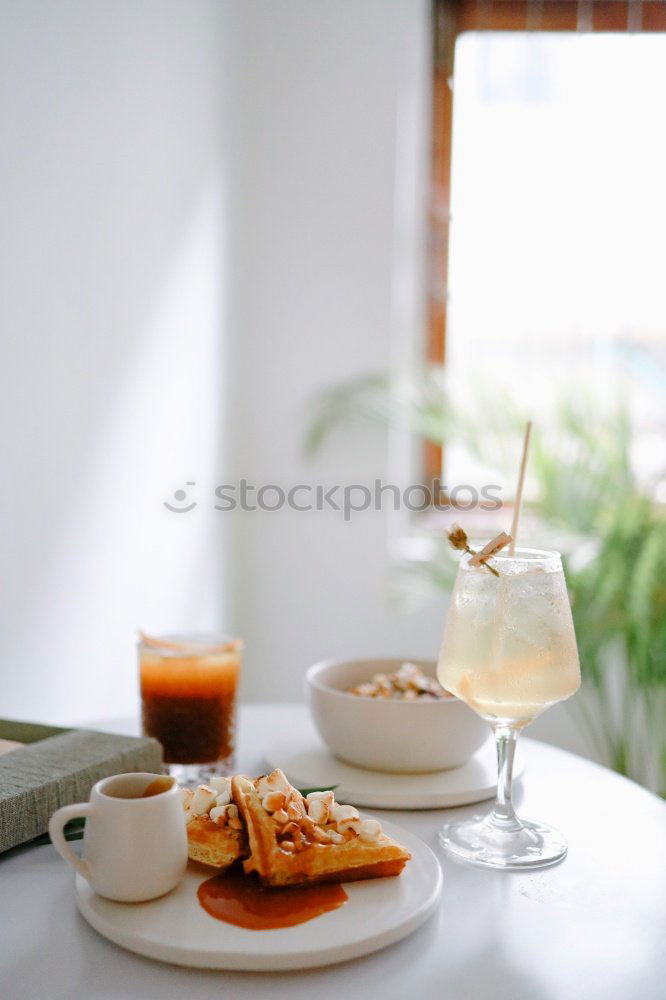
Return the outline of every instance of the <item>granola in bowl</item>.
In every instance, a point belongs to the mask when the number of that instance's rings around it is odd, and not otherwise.
[[[363,697],[411,701],[424,700],[434,700],[454,697],[443,688],[436,679],[428,675],[418,666],[410,662],[404,662],[398,670],[389,674],[376,672],[370,680],[347,688],[346,692]]]

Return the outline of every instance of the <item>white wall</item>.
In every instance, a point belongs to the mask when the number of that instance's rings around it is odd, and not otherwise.
[[[402,185],[408,201],[421,174],[427,69],[426,0],[215,2],[63,0],[57,4],[27,0],[0,7],[0,74],[3,145],[0,179],[5,220],[0,298],[5,361],[2,372],[4,500],[0,702],[6,714],[63,721],[132,711],[135,707],[133,631],[222,626],[247,636],[247,697],[298,698],[303,669],[317,657],[356,652],[426,653],[435,649],[440,616],[397,620],[386,601],[386,526],[381,515],[364,514],[348,525],[334,514],[221,515],[210,502],[215,483],[243,475],[260,481],[363,481],[387,471],[384,434],[341,437],[316,467],[305,466],[299,452],[309,397],[323,385],[390,363],[396,167],[402,128]],[[189,515],[168,514],[161,502],[190,479],[200,506]],[[422,133],[421,149],[410,146],[410,131]]]
[[[161,504],[185,479],[210,472],[220,459],[218,402],[224,373],[223,311],[225,303],[223,243],[226,180],[224,10],[217,0],[17,0],[0,4],[0,185],[3,225],[0,267],[0,326],[3,350],[0,408],[4,511],[0,528],[2,599],[0,606],[0,715],[61,721],[122,713],[135,708],[134,632],[137,626],[156,629],[214,625],[220,620],[225,566],[204,523],[170,516]]]
[[[400,247],[423,228],[426,171],[428,70],[428,4],[411,0],[367,0],[333,4],[321,0],[247,5],[242,10],[238,50],[243,54],[241,147],[243,159],[236,186],[238,217],[232,264],[236,388],[235,471],[255,482],[365,483],[387,475],[387,435],[358,429],[337,436],[315,464],[306,464],[300,452],[310,402],[318,390],[344,378],[389,367],[396,330],[392,307],[396,253],[396,184],[401,204],[411,202],[410,222],[400,231]],[[346,524],[339,513],[250,513],[236,518],[235,620],[248,641],[246,692],[251,698],[299,699],[304,669],[318,658],[359,654],[434,655],[441,631],[441,608],[402,618],[388,602],[386,518],[367,511]],[[406,293],[411,336],[420,325],[423,241],[419,256],[401,262]]]

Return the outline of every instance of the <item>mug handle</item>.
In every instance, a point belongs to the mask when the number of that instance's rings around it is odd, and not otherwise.
[[[92,812],[90,803],[76,803],[59,808],[52,816],[49,822],[49,834],[53,844],[60,855],[65,861],[88,881],[91,877],[91,868],[88,861],[77,856],[68,845],[64,835],[64,827],[71,819],[88,816]]]

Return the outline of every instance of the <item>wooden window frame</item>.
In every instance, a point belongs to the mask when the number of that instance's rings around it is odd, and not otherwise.
[[[427,359],[430,364],[445,365],[446,346],[453,106],[452,82],[454,71],[455,44],[458,36],[467,31],[521,31],[666,32],[666,0],[528,0],[433,0],[433,28],[434,44],[433,61],[431,178],[428,315]],[[425,442],[425,477],[431,483],[442,476],[443,448],[431,442]]]

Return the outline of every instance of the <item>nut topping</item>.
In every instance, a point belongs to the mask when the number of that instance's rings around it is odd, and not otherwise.
[[[292,837],[297,834],[301,832],[299,824],[293,821],[286,824],[281,832],[288,837]]]
[[[258,778],[255,786],[258,793],[262,798],[272,791],[279,791],[286,795],[290,792],[290,785],[282,771],[276,768],[271,774]]]
[[[357,809],[350,805],[336,803],[333,790],[309,792],[306,798],[289,784],[281,771],[277,769],[270,774],[254,780],[254,788],[263,808],[275,824],[275,836],[280,847],[287,852],[298,852],[314,845],[342,845],[356,837],[367,843],[376,842],[382,836],[380,823],[374,820],[362,820]],[[236,821],[232,818],[226,820],[231,827]],[[237,810],[233,804],[227,808]]]
[[[211,809],[209,815],[210,819],[218,825],[223,825],[227,815],[227,806],[216,806]]]
[[[290,821],[299,821],[306,815],[302,805],[292,800],[288,804],[286,812]]]
[[[334,804],[334,805],[330,810],[330,817],[333,822],[338,823],[345,820],[358,819],[359,815],[358,811],[354,806]]]
[[[286,798],[283,792],[277,791],[266,793],[262,800],[262,805],[265,810],[270,813],[283,809],[286,802]]]
[[[281,771],[277,770],[256,780],[255,787],[264,809],[276,824],[276,834],[280,847],[287,852],[299,852],[313,845],[340,845],[356,837],[367,843],[375,843],[382,838],[381,824],[375,820],[362,820],[356,807],[337,803],[332,790],[309,793],[306,799],[289,784]],[[195,791],[183,787],[181,794],[185,823],[189,824],[198,819],[208,819],[217,826],[242,832],[243,824],[238,807],[231,799],[231,786],[228,778],[214,778],[209,785],[200,785]]]
[[[381,826],[379,822],[375,820],[365,820],[360,823],[359,837],[363,842],[373,843],[378,841],[381,837]]]
[[[329,815],[329,808],[326,802],[322,800],[316,800],[308,804],[308,816],[317,824],[324,824],[327,822]]]
[[[282,833],[285,835],[286,839],[283,843],[291,844],[291,848],[296,851],[303,849],[307,844],[302,830],[298,823],[294,822],[289,822],[283,829]]]
[[[217,797],[216,791],[207,785],[200,785],[194,793],[190,803],[190,809],[194,815],[206,815],[214,804]]]
[[[221,776],[211,778],[209,784],[219,795],[225,793],[231,793],[231,780],[229,777]]]
[[[232,830],[243,830],[243,824],[240,818],[238,808],[235,804],[229,801],[230,797],[227,787],[221,784],[229,779],[216,778],[211,781],[211,786],[201,785],[193,792],[189,789],[180,789],[184,808],[186,826],[198,818],[208,818],[218,826],[229,826]]]
[[[354,834],[358,834],[359,833],[362,821],[359,819],[351,818],[346,820],[342,820],[337,823],[337,830],[339,833],[344,834],[350,831]]]
[[[329,844],[331,841],[330,833],[317,825],[313,824],[309,831],[309,835],[317,842],[321,844]]]
[[[372,679],[347,689],[349,693],[364,697],[379,699],[410,700],[435,700],[453,696],[440,685],[436,679],[426,674],[418,665],[407,662],[402,664],[399,670],[389,675],[381,673],[375,674]]]
[[[306,797],[307,804],[317,801],[324,801],[330,806],[334,800],[334,793],[331,789],[324,791],[317,791],[309,792]]]

